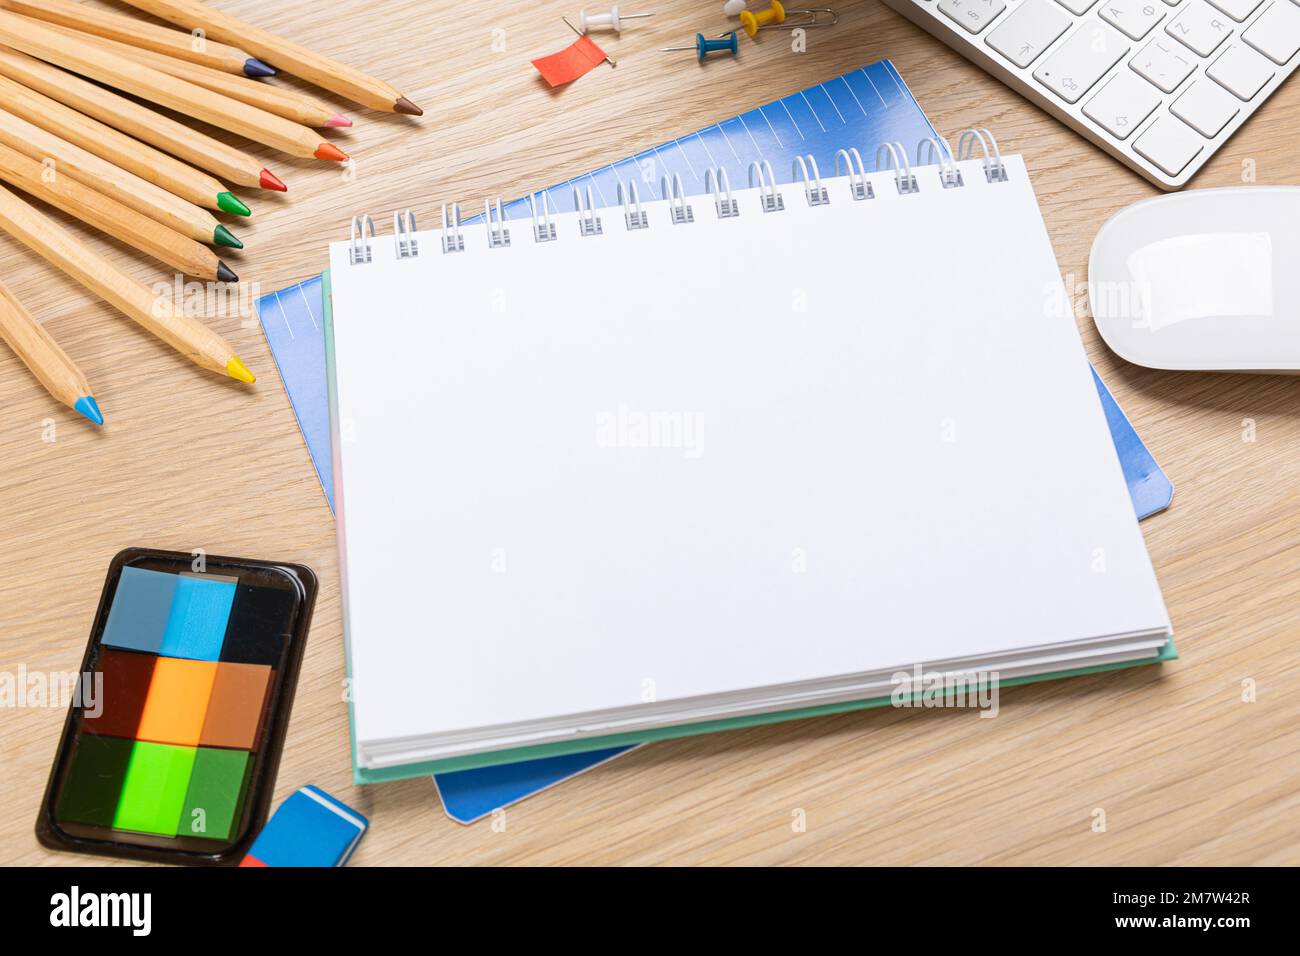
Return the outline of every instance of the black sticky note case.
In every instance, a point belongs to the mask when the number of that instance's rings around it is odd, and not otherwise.
[[[315,574],[303,565],[132,548],[116,554],[110,566],[80,672],[91,675],[102,690],[96,699],[75,699],[69,711],[36,826],[37,839],[49,848],[190,865],[228,865],[240,862],[267,818],[317,590]]]

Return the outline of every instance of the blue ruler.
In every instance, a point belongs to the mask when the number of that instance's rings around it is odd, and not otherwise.
[[[898,141],[914,152],[918,142],[936,133],[891,62],[883,60],[550,187],[546,192],[552,213],[575,211],[574,189],[590,193],[596,206],[616,205],[619,183],[635,182],[642,198],[659,197],[662,177],[680,176],[686,195],[706,193],[704,170],[723,167],[735,187],[747,187],[750,162],[770,161],[778,182],[791,182],[794,157],[812,154],[824,175],[834,175],[836,151],[856,145],[870,169],[879,143]],[[322,278],[317,276],[258,300],[261,322],[328,501],[333,509],[333,481],[322,316]],[[437,775],[435,779],[447,813],[459,822],[469,822],[614,757],[631,747]],[[1174,490],[1094,370],[1094,376],[1137,515],[1141,519],[1168,506]],[[527,196],[502,206],[506,220],[532,220],[531,207]]]

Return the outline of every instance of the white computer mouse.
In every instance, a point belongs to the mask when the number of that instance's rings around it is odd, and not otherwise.
[[[1194,190],[1143,201],[1123,209],[1102,227],[1093,244],[1089,266],[1089,294],[1095,323],[1106,344],[1126,361],[1156,369],[1300,373],[1300,186],[1254,186],[1238,188]]]

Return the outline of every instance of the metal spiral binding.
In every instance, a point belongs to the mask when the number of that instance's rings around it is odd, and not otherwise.
[[[529,198],[534,238],[536,242],[553,241],[557,239],[557,232],[556,225],[551,221],[549,209],[550,201],[548,192],[544,190],[537,194],[531,194]],[[541,195],[541,216],[539,221],[536,195]]]
[[[510,247],[510,231],[506,226],[500,196],[494,200],[496,213],[495,224],[492,216],[493,204],[491,200],[484,200],[484,220],[488,229],[489,248]]]
[[[394,245],[397,259],[413,258],[418,256],[418,242],[415,237],[416,231],[416,224],[413,210],[408,209],[401,213],[394,213],[393,219],[394,225]]]
[[[442,248],[444,253],[459,252],[464,252],[464,238],[460,229],[460,209],[457,203],[451,204],[452,216],[450,228],[448,221],[448,204],[442,204],[442,223],[443,229]]]
[[[956,150],[940,135],[922,138],[916,145],[917,166],[937,166],[940,185],[944,190],[966,186],[959,164],[971,161],[978,145],[985,177],[989,183],[1008,182],[1008,171],[993,134],[983,127],[962,131]],[[875,172],[891,172],[900,196],[921,192],[906,149],[899,142],[887,142],[877,147]],[[850,146],[835,152],[835,177],[847,176],[850,198],[858,202],[876,198],[860,151]],[[791,184],[802,187],[808,206],[828,205],[832,196],[823,181],[814,155],[796,156],[791,165]],[[733,195],[727,170],[719,166],[705,169],[704,192],[711,195],[717,219],[737,218],[741,213],[739,202]],[[757,190],[762,212],[780,212],[786,208],[769,160],[751,162],[748,169],[749,187]],[[694,223],[694,214],[679,173],[662,177],[660,187],[672,224]],[[374,220],[364,213],[350,219],[349,262],[355,265],[373,262]],[[628,231],[651,229],[651,211],[643,208],[637,183],[619,181],[617,195]],[[395,259],[419,258],[419,245],[414,211],[407,209],[393,215]],[[544,190],[529,196],[534,242],[549,242],[558,239],[558,224],[552,220],[550,194]],[[483,219],[489,248],[509,247],[512,240],[500,197],[485,200]],[[591,185],[573,190],[580,235],[603,235],[602,219],[595,204]],[[442,252],[463,252],[466,246],[458,203],[442,204]]]
[[[876,156],[876,172],[893,169],[896,188],[899,193],[905,195],[919,192],[919,186],[908,161],[906,151],[902,144],[897,142],[882,143],[878,148]],[[891,165],[882,170],[881,163],[882,156],[888,156]]]
[[[944,138],[926,137],[917,144],[917,165],[938,165],[940,169],[940,179],[944,189],[963,186],[964,182],[961,174],[952,158],[951,148]]]
[[[874,191],[872,185],[866,178],[866,172],[861,155],[856,148],[851,148],[838,150],[835,157],[836,161],[835,176],[841,175],[841,161],[850,180],[851,197],[856,201],[874,198]]]
[[[715,169],[711,167],[706,169],[705,180],[705,188],[713,194],[715,208],[718,218],[730,218],[739,216],[739,208],[738,201],[733,198],[727,172],[722,166]]]
[[[784,203],[782,195],[776,191],[775,177],[769,160],[751,162],[749,169],[749,188],[755,188],[757,178],[757,185],[760,190],[760,204],[763,212],[784,211]]]
[[[369,215],[353,216],[350,226],[350,241],[349,260],[351,265],[370,263],[372,259],[372,249],[370,243],[375,237],[375,228],[373,220]]]
[[[584,236],[601,235],[603,230],[600,217],[596,214],[591,186],[587,186],[584,205],[580,190],[575,186],[574,191],[574,204],[579,216],[579,224],[580,234]]]
[[[805,197],[809,206],[815,206],[829,204],[830,200],[826,189],[821,182],[818,166],[814,155],[809,154],[805,156],[796,156],[792,164],[791,176],[793,180],[797,173],[803,180]],[[811,165],[811,182],[809,174],[809,165]]]
[[[663,198],[669,202],[670,220],[673,224],[693,223],[694,219],[692,207],[686,201],[683,182],[679,174],[674,173],[670,179],[666,176],[661,179],[661,190],[663,194]]]
[[[618,198],[623,208],[626,227],[629,231],[649,228],[648,214],[642,209],[637,188],[635,181],[631,181],[626,185],[620,180],[617,191]]]
[[[964,131],[960,136],[957,153],[959,162],[972,159],[974,145],[977,141],[982,149],[985,178],[990,182],[1007,182],[1007,170],[1002,160],[996,140],[992,133],[986,128],[972,128]]]

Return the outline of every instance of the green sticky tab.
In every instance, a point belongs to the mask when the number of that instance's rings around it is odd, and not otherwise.
[[[176,835],[200,837],[217,840],[228,840],[237,827],[250,764],[248,751],[199,747],[195,758],[178,830]]]
[[[114,828],[163,835],[171,837],[177,834],[194,763],[197,748],[136,740],[133,747],[120,800],[113,821]]]
[[[112,825],[123,787],[133,744],[131,740],[83,732],[78,738],[69,769],[62,786],[56,812],[59,821],[107,827]]]

